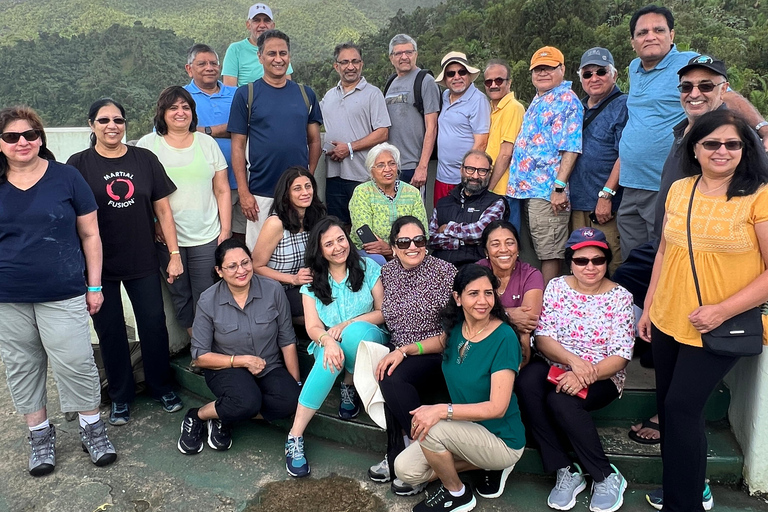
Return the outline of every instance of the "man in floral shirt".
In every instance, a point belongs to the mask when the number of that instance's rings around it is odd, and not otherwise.
[[[582,147],[583,106],[571,88],[572,81],[564,81],[564,55],[555,47],[543,47],[534,54],[531,61],[532,82],[538,91],[525,115],[520,133],[515,143],[511,164],[507,195],[517,199],[524,199],[523,212],[527,217],[536,253],[542,264],[542,272],[545,284],[558,275],[564,255],[568,232],[570,208],[566,191],[567,181]]]

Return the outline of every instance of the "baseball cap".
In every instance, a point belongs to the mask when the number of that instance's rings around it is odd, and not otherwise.
[[[589,65],[596,65],[601,66],[614,65],[614,60],[612,54],[607,49],[600,47],[595,47],[586,51],[582,56],[579,68],[583,68]]]
[[[543,65],[555,67],[564,64],[564,56],[556,47],[546,46],[536,51],[532,57],[529,69],[531,70],[538,66]]]
[[[584,247],[593,246],[605,249],[609,249],[604,233],[598,229],[588,227],[584,227],[573,231],[567,241],[566,248],[569,248],[575,251]]]
[[[248,13],[248,18],[246,18],[250,20],[259,14],[265,14],[272,20],[274,19],[272,11],[268,5],[262,3],[258,3],[251,6]]]
[[[724,61],[715,58],[708,55],[700,55],[691,59],[690,59],[686,66],[682,67],[677,73],[681,77],[692,69],[699,67],[708,69],[728,79],[726,66]]]

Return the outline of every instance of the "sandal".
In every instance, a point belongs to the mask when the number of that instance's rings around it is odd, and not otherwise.
[[[628,433],[629,438],[634,441],[641,444],[650,445],[660,444],[660,438],[652,438],[650,439],[641,437],[636,431],[630,429]],[[647,419],[642,422],[642,428],[646,428],[655,430],[658,432],[660,431],[660,427],[658,423],[654,422],[649,419]]]

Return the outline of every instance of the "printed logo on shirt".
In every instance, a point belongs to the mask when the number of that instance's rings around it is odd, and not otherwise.
[[[104,176],[104,180],[107,182],[106,187],[106,192],[110,199],[107,204],[115,208],[123,208],[131,206],[135,203],[134,195],[135,189],[133,182],[133,174],[119,171]]]
[[[410,103],[408,97],[409,95],[407,91],[403,93],[399,93],[395,95],[391,96],[387,96],[385,99],[386,104],[391,105],[391,104],[406,103]]]

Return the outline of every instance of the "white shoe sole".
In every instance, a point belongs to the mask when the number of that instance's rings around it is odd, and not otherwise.
[[[295,478],[302,478],[310,475],[311,470],[308,466],[307,473],[304,475],[299,475],[294,473],[293,474],[286,463],[286,470],[290,476],[294,477]]]
[[[232,445],[232,439],[230,439],[229,445],[225,447],[217,447],[212,439],[212,420],[208,420],[207,423],[208,430],[207,441],[208,446],[212,449],[218,451],[225,451],[230,449]]]
[[[427,488],[427,484],[418,484],[412,487],[410,491],[398,491],[391,489],[393,493],[398,496],[413,496],[418,494],[422,492]]]
[[[579,494],[586,489],[586,482],[584,479],[581,484],[575,489],[572,499],[567,505],[563,506],[558,505],[550,502],[548,498],[547,502],[548,506],[553,509],[566,511],[572,509],[575,505]]]
[[[504,491],[506,482],[510,474],[514,468],[514,465],[504,469],[501,476],[499,488],[496,493],[488,494],[484,494],[478,491],[477,490],[477,494],[482,497],[488,499],[492,499],[500,497]]]
[[[602,509],[592,506],[591,503],[589,508],[591,512],[614,512],[620,508],[623,504],[623,495],[627,487],[627,483],[626,479],[623,479],[621,488],[619,494],[618,501],[611,507],[607,509]]]

